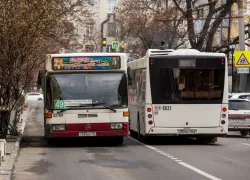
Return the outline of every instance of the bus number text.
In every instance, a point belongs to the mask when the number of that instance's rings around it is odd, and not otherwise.
[[[171,106],[163,106],[163,110],[171,111]]]

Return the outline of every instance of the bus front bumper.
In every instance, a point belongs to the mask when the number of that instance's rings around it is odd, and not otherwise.
[[[156,127],[152,127],[147,134],[144,135],[149,136],[171,136],[175,135],[180,136],[184,135],[185,136],[194,136],[201,135],[222,137],[228,134],[228,130],[223,128],[224,127],[218,127],[200,128],[166,128]]]
[[[82,128],[78,128],[82,125],[80,124],[74,124],[72,129],[72,125],[67,124],[65,129],[62,129],[62,131],[56,130],[58,131],[53,131],[52,129],[52,125],[50,124],[46,125],[45,132],[46,139],[47,138],[58,138],[77,137],[102,137],[121,136],[129,136],[128,125],[127,123],[124,123],[124,125],[123,129],[108,129],[107,127],[101,128],[100,123],[99,125],[99,129],[97,128],[91,128],[94,130],[85,130]],[[96,126],[99,124],[95,124]],[[108,123],[108,127],[110,126]],[[94,126],[93,123],[92,126]]]
[[[111,131],[94,131],[96,132],[90,131],[80,131],[82,132],[76,131],[70,131],[58,132],[54,132],[46,133],[46,137],[49,138],[58,138],[75,137],[103,137],[120,136],[128,136],[128,133],[126,131],[122,130],[113,130]]]

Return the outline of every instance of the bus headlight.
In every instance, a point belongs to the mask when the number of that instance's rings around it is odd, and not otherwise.
[[[110,128],[115,130],[118,129],[123,129],[123,124],[121,123],[111,123]]]
[[[65,125],[63,124],[60,124],[56,125],[52,125],[52,131],[65,131]]]

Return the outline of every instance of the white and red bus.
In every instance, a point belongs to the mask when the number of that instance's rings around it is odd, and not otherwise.
[[[68,54],[53,54],[47,55],[44,70],[40,71],[38,80],[38,84],[42,84],[44,96],[44,121],[45,137],[50,144],[54,138],[75,137],[112,137],[115,144],[123,144],[123,136],[128,136],[128,118],[129,114],[128,109],[127,78],[127,56],[123,53],[70,53]]]
[[[130,123],[130,131],[131,135],[137,135],[139,140],[143,140],[147,136],[190,136],[206,142],[217,142],[217,137],[224,136],[228,133],[228,69],[226,56],[222,53],[208,53],[202,52],[192,49],[185,49],[173,50],[169,49],[163,50],[157,50],[149,49],[145,57],[128,63],[128,87],[129,101]]]

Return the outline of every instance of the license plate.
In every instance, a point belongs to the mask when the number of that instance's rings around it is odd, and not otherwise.
[[[79,136],[83,137],[84,136],[96,136],[96,132],[81,132],[80,131]]]
[[[176,131],[179,133],[177,134],[196,134],[197,130],[188,130],[184,129],[180,129]]]
[[[245,123],[245,120],[237,119],[229,119],[229,125],[241,125]]]

